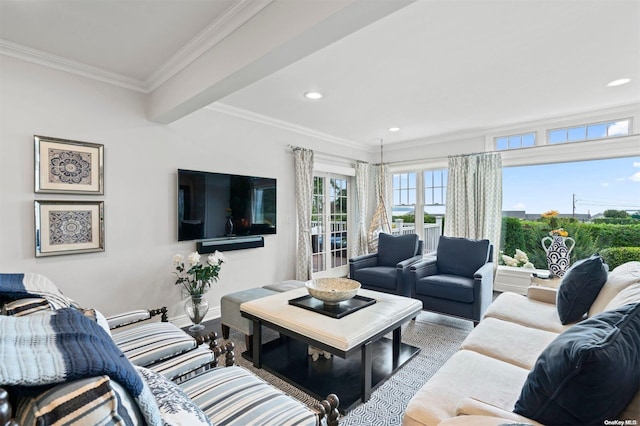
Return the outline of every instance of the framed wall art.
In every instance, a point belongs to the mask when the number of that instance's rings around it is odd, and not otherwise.
[[[98,144],[60,139],[35,135],[34,139],[35,145],[35,193],[42,193],[91,194],[98,195],[104,194],[103,181],[103,167],[104,145]]]
[[[35,257],[104,251],[104,201],[35,201]]]

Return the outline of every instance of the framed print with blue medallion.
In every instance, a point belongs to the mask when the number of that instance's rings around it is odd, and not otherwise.
[[[104,194],[103,181],[103,167],[104,145],[98,144],[60,139],[34,135],[35,147],[35,193],[60,193],[89,194],[100,195]]]
[[[35,257],[104,251],[104,201],[35,201]]]

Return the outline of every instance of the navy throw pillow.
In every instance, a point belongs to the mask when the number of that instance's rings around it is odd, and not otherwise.
[[[631,401],[640,388],[640,369],[637,364],[640,354],[640,303],[626,305],[614,310],[602,312],[573,326],[561,334],[542,352],[528,376],[515,407],[514,412],[548,425],[602,425],[606,419],[615,419]]]
[[[608,276],[608,266],[604,264],[602,259],[599,254],[595,254],[590,257],[579,261],[573,264],[566,272],[562,280],[558,290],[556,303],[560,321],[565,325],[579,320],[589,309],[599,293],[606,281]]]
[[[408,259],[416,255],[417,253],[419,239],[417,234],[411,234],[396,236],[390,234],[382,233],[379,234],[378,249],[378,266],[384,266],[395,267],[400,262]]]

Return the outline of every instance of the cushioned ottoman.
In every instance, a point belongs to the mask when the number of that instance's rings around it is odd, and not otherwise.
[[[273,284],[266,285],[261,288],[272,290],[278,292],[283,292],[293,290],[299,288],[305,287],[305,282],[296,280],[286,280],[281,282]]]
[[[228,339],[229,337],[230,327],[243,333],[248,347],[251,341],[250,337],[253,333],[253,323],[247,319],[242,317],[240,313],[240,305],[245,302],[257,299],[277,293],[276,291],[263,288],[254,288],[246,290],[240,291],[224,295],[221,299],[221,325],[223,338]]]

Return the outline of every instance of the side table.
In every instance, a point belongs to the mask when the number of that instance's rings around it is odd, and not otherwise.
[[[536,286],[547,287],[557,289],[562,281],[562,277],[555,276],[551,277],[538,275],[535,273],[531,275],[530,281],[532,286]]]

